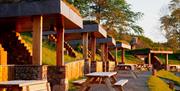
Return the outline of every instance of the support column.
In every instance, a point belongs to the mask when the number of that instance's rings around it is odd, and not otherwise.
[[[33,54],[32,59],[32,63],[35,65],[42,65],[42,33],[43,29],[42,31],[43,27],[43,17],[41,16],[33,16],[33,47],[32,45],[33,49],[33,53],[32,51]]]
[[[83,35],[83,57],[84,59],[88,59],[88,33],[86,32],[84,33],[83,33],[82,37]]]
[[[105,44],[100,44],[101,54],[101,60],[103,64],[102,63],[102,68],[103,70],[101,71],[105,72],[105,49],[104,51],[105,47]]]
[[[83,58],[85,59],[84,72],[85,74],[90,73],[90,61],[88,57],[88,34],[86,31],[85,34],[84,32],[82,36],[83,38]]]
[[[108,68],[109,68],[108,61],[108,46],[109,45],[105,44],[104,53],[105,51],[105,64],[104,62],[105,66],[105,71],[104,69],[105,72],[109,71]]]
[[[165,69],[168,70],[168,54],[166,54],[165,63]]]
[[[148,56],[148,65],[151,66],[151,53],[149,53]]]
[[[92,54],[91,61],[95,61],[96,59],[96,36],[95,38],[94,34],[92,34],[91,41],[91,52]]]
[[[105,61],[105,54],[104,47],[105,49],[105,44],[100,44],[101,54],[101,61]]]
[[[118,54],[118,48],[116,46],[115,51],[115,65],[118,65],[117,52]]]
[[[64,24],[64,17],[62,16],[58,16],[60,17],[59,20],[60,18],[60,23],[57,24],[57,35],[56,50],[56,65],[59,66],[64,66],[64,31],[65,33]]]
[[[124,63],[125,59],[125,52],[124,48],[122,48],[121,53],[121,63],[124,64],[125,62]]]

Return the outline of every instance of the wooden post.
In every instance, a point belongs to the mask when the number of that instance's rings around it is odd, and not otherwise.
[[[92,34],[91,41],[91,52],[92,54],[91,61],[95,61],[96,59],[96,36],[95,38],[94,34]]]
[[[109,68],[108,61],[108,46],[109,45],[105,44],[104,53],[105,51],[105,72],[110,70],[107,69]]]
[[[84,33],[83,33],[82,37],[83,35],[83,57],[84,59],[88,59],[88,33],[86,32]]]
[[[41,16],[33,16],[33,27],[32,25],[33,29],[33,47],[32,45],[33,49],[33,50],[32,54],[33,52],[32,62],[33,64],[38,65],[42,65],[42,33],[43,29],[42,31],[43,27],[43,17]]]
[[[105,44],[100,44],[101,54],[101,61],[105,61],[105,54],[104,47],[105,49]]]
[[[125,52],[124,48],[122,48],[121,53],[121,61],[122,59],[121,63],[124,64],[125,62],[124,63],[125,59]]]
[[[105,71],[105,66],[106,68],[105,63],[105,49],[104,51],[105,47],[105,44],[101,43],[103,44],[100,44],[101,52],[101,59],[103,64],[102,65],[104,73]]]
[[[151,53],[149,53],[148,56],[148,65],[151,66]]]
[[[64,27],[64,17],[63,16],[59,16],[60,18],[59,17],[60,23],[57,24],[57,35],[56,50],[56,65],[59,66],[64,66],[64,30],[65,32]]]
[[[168,54],[166,54],[165,63],[165,69],[168,70]]]
[[[118,65],[117,52],[118,54],[118,48],[116,46],[115,51],[115,65]]]
[[[88,58],[88,33],[86,32],[82,34],[83,38],[83,57],[85,60],[85,66],[84,64],[85,68],[84,66],[84,72],[85,74],[90,73],[90,60]]]

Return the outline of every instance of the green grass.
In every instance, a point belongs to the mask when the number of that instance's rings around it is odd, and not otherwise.
[[[96,61],[101,61],[101,56],[98,54],[96,54]]]
[[[125,63],[128,64],[143,64],[145,62],[139,59],[134,56],[127,53],[125,53]],[[118,58],[117,56],[118,62],[121,62],[121,51],[118,51]]]
[[[53,44],[52,44],[45,40],[43,40],[42,47],[42,58],[43,64],[48,65],[55,65],[56,63],[56,46]],[[21,33],[21,35],[22,39],[26,41],[26,42],[32,50],[32,37],[31,33]],[[64,58],[65,62],[69,62],[74,61],[80,59],[84,58],[82,57],[84,56],[80,53],[76,52],[77,56],[76,58],[71,57],[68,55],[64,55]]]
[[[162,80],[159,78],[154,76],[150,76],[147,83],[148,83],[148,88],[149,86],[150,91],[173,91],[169,88],[168,84],[167,84]]]
[[[176,82],[174,83],[180,86],[180,77],[179,77],[172,73],[164,70],[161,70],[157,72],[157,76],[163,78],[168,79],[174,82]]]
[[[70,80],[68,85],[69,85],[68,91],[77,91],[77,87],[75,87],[72,83],[75,79],[74,80]]]

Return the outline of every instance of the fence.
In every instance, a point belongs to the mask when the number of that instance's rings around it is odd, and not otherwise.
[[[103,62],[101,61],[92,61],[91,64],[91,72],[102,72],[103,70]]]
[[[66,69],[66,78],[69,80],[78,78],[83,76],[84,74],[84,60],[78,60],[78,61],[66,63],[65,65]]]
[[[107,71],[114,71],[115,67],[115,62],[113,61],[108,61],[107,64]]]

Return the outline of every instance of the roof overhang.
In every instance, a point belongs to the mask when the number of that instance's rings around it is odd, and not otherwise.
[[[43,29],[49,28],[49,26],[51,23],[60,22],[59,18],[58,17],[62,16],[66,19],[64,19],[65,23],[65,29],[83,28],[82,18],[76,11],[72,9],[72,5],[71,7],[67,4],[65,3],[61,0],[44,0],[42,1],[32,1],[30,2],[24,1],[16,3],[6,4],[0,4],[0,24],[3,23],[16,23],[17,21],[21,23],[24,29],[28,29],[32,31],[32,24],[31,26],[32,21],[32,17],[35,16],[39,15],[43,16],[43,21],[45,28]]]
[[[107,42],[108,46],[115,46],[116,44],[116,42],[114,38],[110,37],[109,38],[105,38],[97,39],[97,44],[106,44]]]
[[[154,54],[173,54],[173,51],[159,50],[153,50],[149,48],[145,48],[143,49],[139,49],[131,50],[131,53],[138,55],[148,55],[149,53]]]
[[[162,51],[150,50],[150,53],[159,54],[173,54],[173,51]]]
[[[82,39],[82,33],[88,33],[89,35],[93,34],[96,38],[106,38],[107,37],[107,33],[106,30],[105,30],[98,24],[86,24],[88,25],[84,25],[83,28],[84,29],[80,29],[66,30],[65,33],[65,40],[77,40]]]
[[[131,46],[128,44],[126,44],[122,42],[118,43],[116,43],[116,48],[119,48],[117,49],[122,48],[127,49],[131,49]]]

